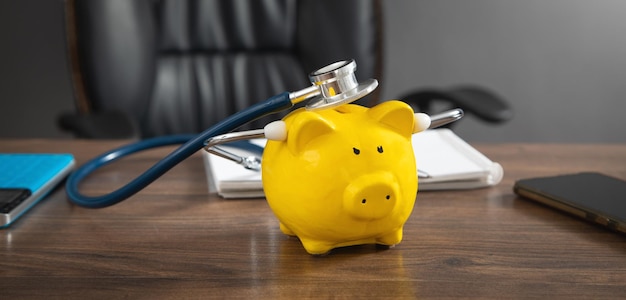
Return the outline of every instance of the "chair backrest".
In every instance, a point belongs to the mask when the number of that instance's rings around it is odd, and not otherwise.
[[[310,85],[307,73],[335,61],[353,58],[357,61],[357,79],[380,78],[382,74],[382,22],[379,1],[345,0],[187,0],[67,0],[67,33],[73,80],[78,110],[82,113],[112,110],[121,110],[136,120],[144,137],[167,134],[200,132],[223,118],[280,92],[298,90]],[[267,119],[251,125],[256,128],[264,125]],[[377,102],[376,95],[365,101]]]

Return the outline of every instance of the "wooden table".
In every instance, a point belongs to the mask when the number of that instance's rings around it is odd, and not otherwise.
[[[0,288],[2,299],[29,298],[131,299],[196,298],[415,298],[438,297],[517,298],[537,297],[546,298],[626,298],[626,237],[515,196],[512,191],[514,181],[520,178],[583,171],[597,171],[626,179],[626,145],[485,144],[475,146],[493,160],[501,163],[505,171],[504,181],[496,187],[466,191],[420,192],[412,215],[406,225],[403,242],[394,248],[383,250],[371,245],[340,248],[321,258],[307,254],[297,239],[284,236],[265,200],[225,200],[208,193],[201,155],[192,156],[139,194],[115,206],[96,210],[78,207],[68,202],[62,187],[58,189],[10,228],[0,231]],[[82,190],[88,194],[102,194],[125,183],[172,149],[167,148],[136,155],[100,171],[84,183]],[[81,164],[97,154],[122,143],[61,140],[1,140],[0,152],[71,152]]]

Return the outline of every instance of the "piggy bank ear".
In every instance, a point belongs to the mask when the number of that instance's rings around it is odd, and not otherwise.
[[[307,145],[309,143],[319,137],[334,131],[334,124],[327,120],[317,113],[304,111],[296,118],[293,121],[289,127],[287,139],[287,147],[295,154],[300,153]]]
[[[388,126],[395,131],[404,136],[409,137],[412,135],[414,127],[414,113],[412,108],[407,104],[401,101],[392,100],[384,102],[370,109],[368,112],[371,117],[379,122]]]

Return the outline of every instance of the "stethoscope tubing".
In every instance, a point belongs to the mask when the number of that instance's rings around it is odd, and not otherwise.
[[[293,105],[288,92],[284,92],[236,113],[197,135],[172,135],[147,139],[111,150],[96,157],[85,163],[70,175],[66,183],[66,192],[69,200],[78,205],[89,208],[102,208],[116,204],[132,196],[150,184],[183,160],[203,148],[205,141],[212,137],[229,132],[247,123],[263,116],[291,108]],[[107,194],[98,196],[86,196],[80,193],[79,188],[80,183],[89,175],[98,169],[123,157],[142,151],[159,147],[172,145],[183,144],[137,177],[125,185]]]

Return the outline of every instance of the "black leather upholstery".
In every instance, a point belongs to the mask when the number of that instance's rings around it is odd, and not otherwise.
[[[60,116],[60,126],[83,138],[106,138],[147,137],[169,134],[200,132],[226,117],[251,105],[281,92],[299,90],[309,85],[307,73],[336,61],[354,58],[358,64],[357,77],[361,81],[372,77],[382,81],[383,24],[380,0],[85,0],[66,0],[68,46],[78,111]],[[401,98],[426,113],[432,100],[443,100],[492,123],[506,122],[511,116],[511,110],[506,102],[491,92],[477,87],[469,89],[442,89],[410,92]],[[249,124],[246,128],[259,128],[282,115],[275,115]],[[378,101],[379,88],[373,94],[358,102],[370,106]],[[127,121],[120,120],[120,116],[127,116]]]
[[[190,133],[202,131],[221,119],[254,103],[281,92],[298,90],[310,85],[307,76],[308,72],[338,60],[353,58],[358,62],[357,78],[380,78],[380,20],[375,19],[377,1],[264,0],[236,1],[196,0],[189,1],[169,0],[69,0],[67,4],[70,51],[73,55],[74,82],[83,114],[115,110],[124,112],[137,122],[143,137],[176,133]],[[263,120],[249,126],[257,128],[268,122]]]

